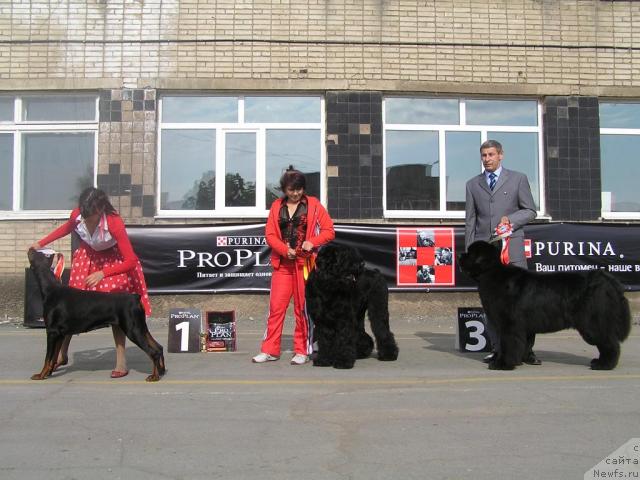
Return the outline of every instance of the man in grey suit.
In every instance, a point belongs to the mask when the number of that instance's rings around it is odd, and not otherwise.
[[[479,148],[484,171],[467,182],[466,188],[465,235],[465,249],[475,241],[481,240],[488,241],[500,223],[511,224],[513,232],[509,243],[509,263],[527,269],[524,248],[524,232],[522,227],[536,218],[536,209],[527,177],[523,173],[502,168],[503,152],[502,144],[494,140],[487,140]],[[495,350],[499,345],[495,332],[488,324],[487,332]],[[531,350],[525,363],[540,364]],[[493,354],[484,359],[489,362]],[[535,337],[529,339],[532,345]]]

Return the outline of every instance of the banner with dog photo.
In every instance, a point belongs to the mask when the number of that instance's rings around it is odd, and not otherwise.
[[[129,226],[127,230],[142,264],[150,293],[184,293],[269,291],[271,272],[269,261],[269,249],[264,236],[264,224],[204,226]],[[336,224],[336,243],[352,246],[359,250],[368,267],[379,269],[392,291],[439,290],[468,291],[477,289],[475,283],[461,272],[457,265],[457,255],[464,250],[464,229],[463,225],[441,226],[418,225]],[[640,290],[640,225],[550,223],[525,226],[525,237],[529,269],[537,272],[603,270],[612,274],[630,290]]]

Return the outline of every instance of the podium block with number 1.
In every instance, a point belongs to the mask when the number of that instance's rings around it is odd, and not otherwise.
[[[201,342],[201,335],[202,315],[200,309],[170,309],[168,340],[168,352],[173,353],[191,353],[200,352]]]

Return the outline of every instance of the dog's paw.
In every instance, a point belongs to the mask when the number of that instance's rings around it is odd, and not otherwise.
[[[156,382],[160,380],[160,376],[157,374],[150,374],[145,380],[148,382]]]
[[[605,362],[601,362],[600,359],[592,359],[590,364],[590,368],[593,370],[613,370],[616,366]]]
[[[493,360],[488,363],[488,368],[491,370],[513,370],[515,369],[515,365],[508,365],[502,362]]]
[[[43,379],[47,378],[40,373],[38,373],[33,375],[29,378],[32,380],[45,380]]]
[[[397,347],[396,348],[387,350],[383,349],[378,351],[378,360],[383,361],[393,361],[397,360],[399,351]]]
[[[352,369],[356,361],[352,360],[341,360],[339,361],[334,362],[333,367],[337,369]]]
[[[333,364],[330,359],[326,358],[316,357],[313,361],[313,366],[322,367],[329,367],[333,365]]]

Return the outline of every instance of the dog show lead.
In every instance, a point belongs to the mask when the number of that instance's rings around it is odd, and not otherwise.
[[[141,265],[132,247],[122,219],[110,202],[105,192],[93,187],[88,187],[80,194],[77,206],[71,213],[68,221],[34,244],[29,248],[38,249],[75,231],[81,239],[80,244],[73,255],[69,282],[69,286],[77,289],[104,292],[135,293],[140,295],[143,308],[147,317],[151,314],[151,308]],[[110,378],[121,378],[128,374],[125,352],[126,336],[120,328],[114,325],[112,329],[116,348],[116,364]],[[68,363],[68,349],[71,336],[65,338],[54,369]]]
[[[295,328],[293,341],[294,355],[291,360],[291,365],[301,365],[308,362],[311,349],[309,326],[304,310],[305,300],[305,274],[312,267],[318,247],[332,241],[335,237],[333,222],[328,213],[317,198],[305,194],[306,180],[303,173],[290,166],[280,178],[280,187],[284,195],[272,203],[265,229],[266,242],[272,248],[271,263],[273,270],[270,293],[269,315],[260,353],[252,358],[253,363],[261,363],[278,360],[281,352],[281,338],[286,312],[292,297],[294,301]]]

